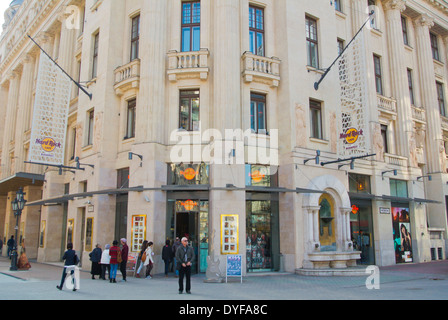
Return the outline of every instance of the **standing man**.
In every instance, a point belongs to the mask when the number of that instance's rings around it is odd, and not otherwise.
[[[7,255],[11,260],[11,253],[13,252],[15,245],[15,243],[14,236],[10,236],[12,237],[7,241],[7,248],[8,246]]]
[[[190,283],[191,275],[191,264],[195,257],[194,251],[192,247],[188,246],[188,239],[184,236],[181,241],[181,245],[176,251],[175,258],[176,256],[177,267],[179,271],[179,294],[183,294],[183,282],[184,274],[186,277],[186,290],[187,294],[191,294],[190,289],[191,291],[191,281]]]
[[[125,238],[121,238],[123,239],[120,239],[122,246],[121,253],[122,261],[120,265],[120,271],[122,274],[122,281],[126,281],[126,269],[128,258],[129,249],[127,244],[127,240]]]
[[[176,258],[176,254],[177,250],[181,245],[181,243],[179,237],[176,237],[175,241],[172,248],[173,250],[173,254],[174,260],[173,258],[175,273],[175,277],[178,277],[179,275],[179,267],[178,265],[179,263]]]

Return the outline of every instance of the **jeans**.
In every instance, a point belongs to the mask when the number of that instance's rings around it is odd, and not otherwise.
[[[111,269],[110,270],[110,277],[108,278],[112,279],[116,279],[117,270],[118,268],[118,264],[110,264]]]
[[[190,280],[191,276],[191,266],[187,266],[185,267],[181,266],[179,272],[179,291],[182,292],[183,290],[183,282],[184,274],[186,277],[186,291],[189,292],[191,288],[191,284]]]
[[[165,266],[165,275],[168,275],[169,269],[170,264],[171,260],[164,260]]]
[[[176,276],[179,276],[179,269],[177,267],[177,263],[178,263],[176,258],[174,258],[174,267]]]

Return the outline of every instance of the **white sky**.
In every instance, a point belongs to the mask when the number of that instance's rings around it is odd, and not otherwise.
[[[0,0],[0,33],[1,31],[1,26],[3,25],[4,21],[4,14],[5,10],[9,7],[9,3],[10,4],[12,0]]]

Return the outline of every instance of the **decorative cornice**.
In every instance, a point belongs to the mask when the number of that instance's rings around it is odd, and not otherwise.
[[[415,24],[418,25],[422,26],[426,26],[430,28],[433,26],[434,26],[434,18],[430,17],[428,14],[424,13],[416,19],[415,20]]]

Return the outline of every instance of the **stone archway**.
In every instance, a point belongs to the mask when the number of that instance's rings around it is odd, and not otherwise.
[[[315,178],[309,182],[307,188],[321,190],[325,192],[327,198],[331,199],[334,203],[333,213],[336,243],[334,248],[329,251],[323,251],[319,238],[321,223],[319,213],[321,209],[320,202],[323,194],[315,193],[304,194],[302,204],[306,226],[305,239],[306,246],[303,266],[306,268],[318,269],[327,268],[345,268],[356,265],[356,260],[359,259],[359,252],[353,250],[353,245],[350,236],[350,217],[351,205],[347,189],[341,181],[332,175],[324,175]]]

